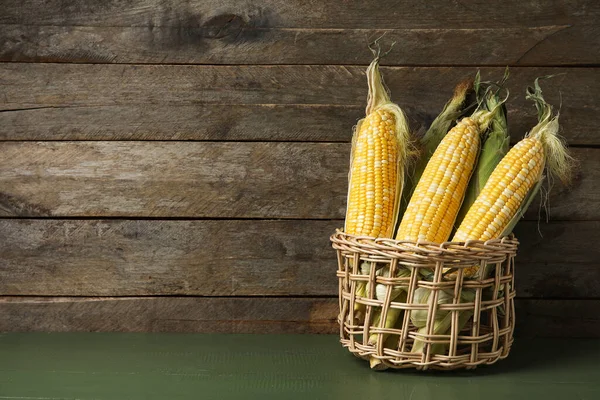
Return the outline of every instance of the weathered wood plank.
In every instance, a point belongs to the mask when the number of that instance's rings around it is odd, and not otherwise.
[[[90,298],[0,297],[0,331],[7,332],[30,331],[59,332],[117,331],[122,332],[277,333],[337,333],[339,329],[337,323],[338,303],[336,298],[204,298],[200,297]],[[537,300],[517,299],[517,336],[526,337],[600,337],[600,300]]]
[[[517,265],[516,272],[517,294],[521,297],[546,298],[600,298],[600,269],[597,264],[600,257],[600,250],[589,244],[600,240],[600,221],[569,221],[561,222],[555,221],[550,223],[531,221],[520,221],[515,230],[515,234],[520,240],[519,252],[516,261]]]
[[[352,126],[363,112],[367,90],[363,66],[193,66],[34,64],[1,64],[0,111],[0,139],[17,140],[37,138],[46,139],[164,139],[181,138],[219,140],[261,139],[271,132],[274,140],[349,140]],[[524,99],[524,89],[538,76],[567,73],[545,83],[547,99],[559,105],[559,88],[562,92],[561,122],[567,139],[574,144],[600,144],[596,129],[600,124],[599,118],[600,68],[547,68],[513,68],[509,85],[512,95],[509,105],[510,127],[515,138],[520,137],[536,123],[533,105]],[[382,69],[394,98],[418,120],[430,120],[439,112],[457,82],[475,72],[473,68],[415,68],[387,67]],[[503,68],[485,68],[481,70],[485,79],[496,79],[503,75]],[[264,135],[253,133],[262,124],[267,128]],[[340,106],[354,107],[351,111]],[[230,111],[223,105],[232,105]],[[284,132],[287,125],[290,133]]]
[[[282,141],[347,142],[351,140],[353,126],[364,114],[364,106],[328,105],[210,105],[155,105],[68,107],[46,107],[0,112],[0,140],[41,140],[45,141],[66,140],[191,140],[214,141]],[[564,134],[573,145],[596,145],[600,140],[594,131],[581,131],[588,122],[568,118]],[[433,120],[436,104],[429,110],[407,106],[403,107],[409,117],[413,131],[423,133]],[[515,143],[534,122],[526,111],[519,113],[513,113],[509,122]]]
[[[367,41],[385,33],[386,41],[400,43],[384,60],[385,65],[587,65],[600,63],[600,29],[598,25],[574,25],[529,26],[517,28],[449,29],[398,29],[388,30],[289,28],[259,28],[246,26],[243,20],[212,19],[199,26],[195,20],[190,25],[174,27],[121,27],[26,25],[0,25],[0,37],[4,37],[4,46],[0,47],[0,61],[92,63],[211,64],[368,64],[372,56],[366,45]],[[465,43],[470,43],[465,53]]]
[[[523,337],[600,337],[600,300],[535,300],[517,299],[516,306],[516,335]]]
[[[3,109],[33,106],[73,106],[151,104],[310,104],[364,105],[366,98],[365,66],[222,66],[164,65],[17,64],[5,63],[0,66],[3,78]],[[425,67],[383,67],[382,71],[395,99],[400,103],[425,99],[446,101],[455,84],[466,77],[475,75],[475,68]],[[508,85],[519,104],[524,104],[524,90],[536,77],[551,74],[569,73],[569,80],[562,76],[546,84],[555,90],[568,82],[569,91],[563,94],[563,105],[587,104],[586,100],[596,98],[589,91],[576,87],[580,84],[592,85],[589,89],[597,87],[598,68],[515,67]],[[501,78],[504,68],[483,68],[482,72],[484,79]],[[557,93],[549,93],[553,98],[558,99]],[[568,102],[572,98],[577,98],[578,102]]]
[[[252,295],[331,295],[337,293],[336,262],[328,237],[341,225],[341,221],[233,221],[229,220],[209,221],[131,221],[109,220],[100,221],[62,220],[0,220],[0,252],[3,262],[0,271],[0,294],[13,294],[111,296],[138,295],[206,295],[229,296]]]
[[[349,142],[352,132],[352,127],[365,111],[363,106],[312,105],[135,105],[131,106],[120,106],[52,107],[0,112],[0,140],[193,140],[242,141],[318,141]]]
[[[293,143],[151,142],[0,142],[0,216],[85,216],[251,218],[339,219],[344,217],[347,186],[347,175],[350,145],[346,143]],[[600,149],[574,149],[573,155],[583,163],[570,193],[557,186],[550,197],[549,212],[553,220],[592,220],[600,218],[596,200],[600,195],[599,174]],[[537,220],[538,207],[534,203],[527,216]]]
[[[565,220],[598,220],[600,216],[600,210],[597,206],[600,195],[600,149],[594,148],[572,148],[571,153],[577,162],[573,170],[573,180],[569,186],[562,185],[559,181],[554,182],[549,189],[550,195],[542,194],[532,203],[526,215],[528,219],[535,220],[548,218],[554,220],[560,219]]]
[[[91,216],[96,215],[170,217],[327,218],[344,215],[349,148],[347,144],[273,143],[89,142],[63,142],[41,143],[5,142],[0,145],[0,185],[2,189],[0,213],[4,215],[20,215]]]
[[[326,298],[212,298],[190,297],[120,298],[93,297],[79,298],[0,297],[0,332],[21,331],[111,331],[138,332],[196,332],[251,333],[332,333],[336,332],[335,320],[338,306],[337,300]]]
[[[402,1],[386,8],[369,1],[351,5],[338,1],[320,4],[271,0],[244,5],[234,1],[205,1],[199,4],[178,4],[176,8],[159,0],[149,1],[121,2],[91,6],[80,0],[68,4],[58,1],[22,4],[10,0],[0,5],[1,35],[6,38],[1,52],[3,60],[113,62],[275,63],[367,63],[369,58],[368,51],[355,51],[369,41],[385,32],[389,40],[403,44],[385,60],[391,64],[520,64],[548,64],[597,63],[599,46],[597,20],[600,9],[592,0],[565,2],[541,5],[539,1],[515,2],[516,13],[504,13],[479,4],[449,3],[436,4],[436,13],[431,13],[428,5],[413,1]],[[468,51],[464,52],[464,42],[469,44]]]
[[[261,295],[336,295],[338,289],[335,274],[336,260],[327,238],[343,221],[219,221],[21,220],[0,220],[0,252],[3,262],[0,272],[0,293],[7,295],[79,296],[209,295],[220,296]],[[517,260],[517,292],[522,297],[579,298],[600,296],[600,269],[595,265],[600,256],[600,249],[589,248],[588,243],[600,240],[600,222],[557,222],[539,225],[544,238],[539,236],[537,222],[522,221],[515,232],[522,242]]]
[[[516,277],[517,294],[521,297],[528,298],[580,299],[600,297],[600,270],[598,266],[596,254],[596,260],[589,263],[578,263],[572,262],[565,257],[558,257],[556,261],[544,263],[536,262],[529,263],[518,261]],[[582,252],[588,251],[593,254],[598,252],[582,248]],[[562,247],[562,245],[549,241],[555,247]],[[557,261],[561,258],[566,261]],[[525,254],[522,250],[519,254]],[[539,255],[540,251],[534,254]]]
[[[500,27],[540,26],[556,24],[573,25],[583,21],[594,23],[600,14],[600,6],[593,0],[553,0],[549,1],[531,0],[510,0],[503,2],[502,7],[489,7],[487,2],[479,0],[456,2],[435,2],[435,12],[431,12],[434,5],[416,0],[404,0],[383,6],[375,0],[356,2],[337,0],[325,2],[309,2],[298,0],[258,0],[247,4],[234,0],[205,0],[201,2],[186,2],[174,7],[172,3],[164,0],[118,0],[90,3],[84,0],[65,2],[61,0],[35,0],[24,3],[18,0],[4,0],[0,5],[0,23],[13,24],[46,24],[64,26],[82,25],[101,26],[114,26],[181,27],[190,26],[199,27],[211,20],[211,25],[222,25],[226,26],[242,24],[253,27],[394,29],[399,27],[406,28],[480,28],[485,20],[485,26]]]
[[[524,267],[518,268],[522,271],[528,269],[528,264],[537,263],[541,265],[558,265],[562,264],[571,266],[564,269],[577,268],[581,265],[594,265],[600,257],[600,249],[589,246],[590,242],[600,239],[600,221],[552,221],[548,222],[534,220],[530,221],[520,221],[515,228],[514,233],[520,242],[516,262]]]

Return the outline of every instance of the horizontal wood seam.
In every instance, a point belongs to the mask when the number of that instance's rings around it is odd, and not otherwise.
[[[314,32],[342,32],[346,31],[371,32],[375,31],[380,32],[421,32],[444,31],[462,31],[466,32],[479,31],[483,32],[495,30],[506,31],[524,29],[557,28],[562,29],[571,28],[577,25],[569,24],[557,24],[551,25],[544,24],[540,25],[512,27],[496,26],[498,27],[472,28],[458,28],[454,27],[446,28],[348,28],[332,28],[300,27],[280,27],[276,26],[266,27],[245,25],[242,29],[245,31],[291,31]],[[149,28],[156,29],[181,29],[187,27],[180,25],[111,25],[77,24],[54,24],[34,23],[30,24],[26,23],[0,23],[0,27],[31,27],[68,28],[99,28],[103,29],[116,28],[139,29]],[[195,27],[191,26],[189,28],[201,29],[204,27]]]
[[[128,62],[57,62],[53,61],[47,62],[37,61],[0,61],[0,64],[38,64],[77,65],[93,65],[136,66],[182,66],[213,67],[239,67],[260,66],[289,67],[304,66],[309,67],[313,66],[318,67],[328,66],[333,67],[368,67],[368,64],[344,63],[328,64],[308,63],[310,64],[296,63],[277,64],[275,63],[260,63],[244,64],[240,63],[226,64],[180,63],[148,63],[138,62],[134,63]],[[506,67],[517,68],[542,68],[587,69],[600,68],[600,63],[578,63],[556,64],[552,63],[544,64],[483,64],[479,63],[475,64],[387,64],[383,60],[380,66],[388,68],[472,68],[476,67],[495,68],[502,68]]]
[[[266,299],[287,299],[291,300],[300,299],[338,299],[337,295],[293,295],[289,296],[275,295],[246,295],[216,296],[186,295],[181,295],[141,295],[129,296],[125,295],[101,296],[69,295],[71,296],[41,295],[0,295],[0,302],[6,299],[17,298],[25,300],[30,299],[50,299],[58,301],[80,300],[93,301],[118,300],[151,299],[156,298],[191,299],[249,299],[254,300],[263,298]],[[522,297],[517,294],[516,299],[526,301],[600,301],[600,297],[542,297]]]
[[[276,218],[254,217],[174,217],[162,216],[158,217],[146,216],[139,217],[133,216],[46,216],[14,216],[0,216],[0,220],[12,220],[16,219],[21,220],[65,220],[74,221],[72,220],[91,221],[116,220],[121,221],[141,221],[139,220],[160,221],[162,220],[167,221],[341,221],[345,220],[342,218],[321,218],[291,217]],[[578,222],[583,220],[574,220]]]
[[[118,139],[114,140],[106,139],[62,139],[50,140],[46,139],[42,140],[36,139],[0,139],[0,143],[67,143],[71,142],[82,143],[89,142],[93,143],[100,142],[122,142],[126,143],[130,142],[165,143],[210,143],[214,144],[219,143],[278,143],[301,144],[349,144],[350,142],[346,140],[288,140],[284,139],[280,140],[262,140],[248,139],[224,140],[194,139],[185,140],[177,139],[173,140],[157,139]],[[570,144],[569,142],[568,147],[582,149],[600,149],[600,144],[582,144],[578,143]],[[512,146],[517,142],[511,142]]]

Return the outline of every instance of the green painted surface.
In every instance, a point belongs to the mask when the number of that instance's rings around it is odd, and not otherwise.
[[[0,334],[0,399],[79,399],[83,400],[126,399],[358,399],[412,399],[488,399],[600,399],[600,340],[517,340],[511,356],[495,365],[471,371],[445,373],[441,372],[371,371],[365,362],[355,358],[339,345],[336,336],[297,335],[211,335],[193,334],[31,333],[17,334]]]

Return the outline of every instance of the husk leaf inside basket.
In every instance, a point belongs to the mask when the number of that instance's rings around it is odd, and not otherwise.
[[[451,326],[452,314],[448,311],[443,311],[437,310],[431,335],[445,335]],[[428,335],[428,329],[427,324],[429,316],[429,310],[417,310],[411,312],[411,322],[418,328],[418,333],[422,335]],[[415,294],[414,303],[425,304],[429,303],[432,291],[426,288],[417,288]],[[454,296],[452,292],[444,290],[440,290],[438,294],[437,305],[444,304],[449,304],[453,302]],[[467,303],[473,302],[475,298],[475,293],[468,290],[461,291],[460,303]],[[459,327],[458,331],[460,331],[464,325],[473,314],[467,311],[459,312]],[[431,354],[442,354],[446,351],[447,345],[443,343],[437,343],[431,346]],[[416,339],[410,352],[415,353],[422,353],[426,342]]]

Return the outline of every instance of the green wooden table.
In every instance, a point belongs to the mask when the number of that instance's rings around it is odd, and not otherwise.
[[[535,399],[600,399],[600,340],[545,340],[517,339],[511,357],[494,365],[476,370],[450,373],[397,371],[374,372],[362,361],[355,358],[339,345],[337,337],[326,335],[220,335],[194,334],[36,333],[0,334],[0,399],[79,399],[83,400],[128,399],[375,399],[445,399]]]

